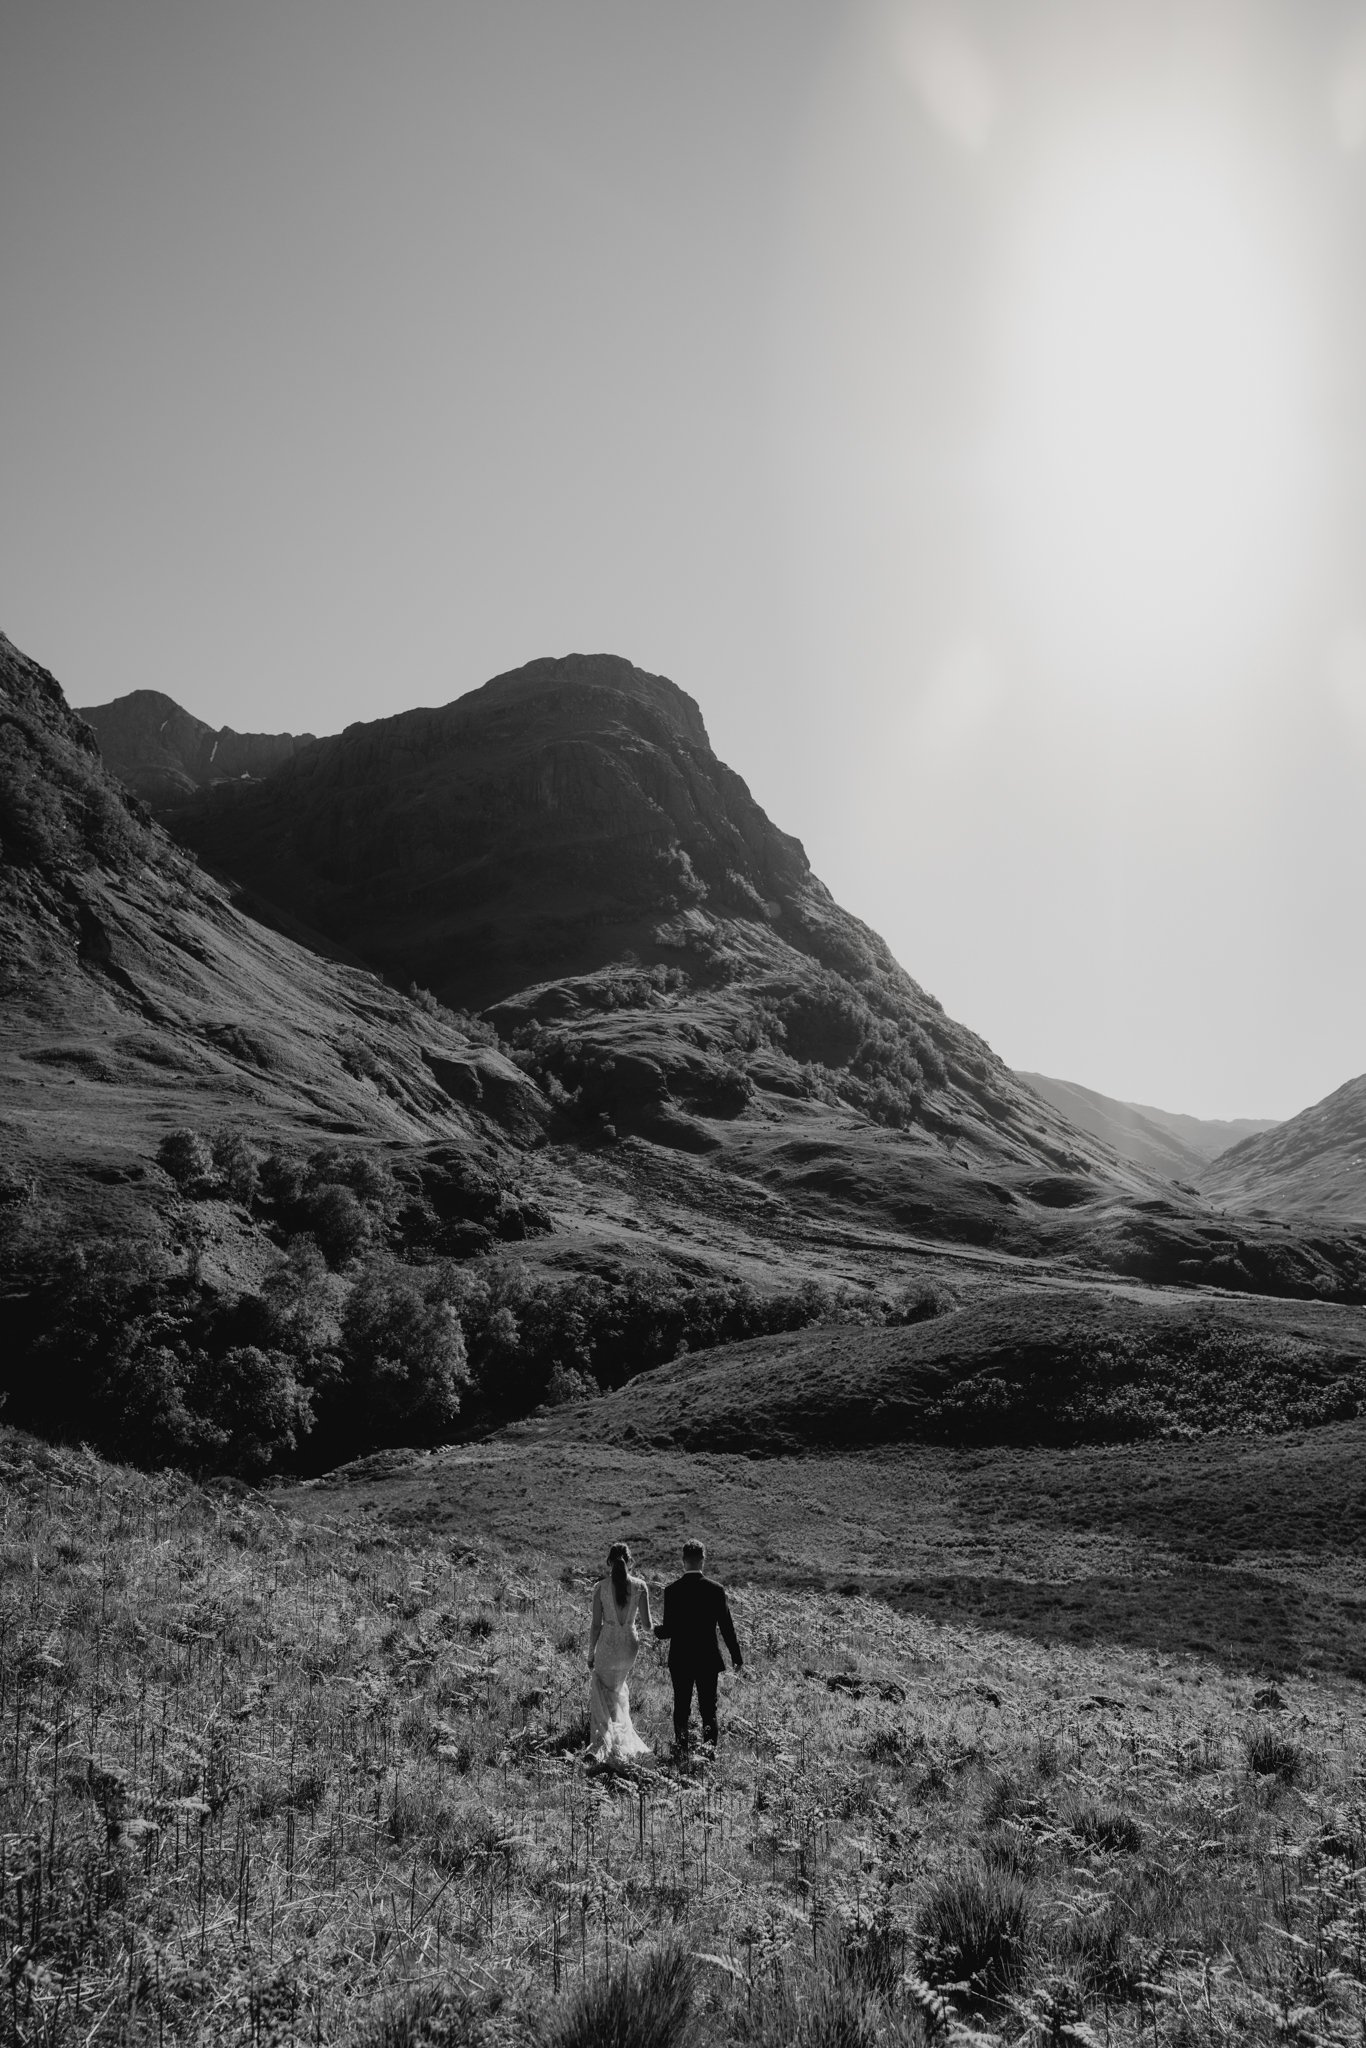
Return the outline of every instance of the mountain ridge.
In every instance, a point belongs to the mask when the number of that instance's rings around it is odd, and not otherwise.
[[[242,777],[268,775],[299,750],[314,743],[315,735],[240,733],[225,725],[216,729],[190,713],[169,696],[154,690],[137,690],[102,705],[77,708],[76,712],[94,731],[107,766],[135,794],[153,806],[169,803],[199,788]]]

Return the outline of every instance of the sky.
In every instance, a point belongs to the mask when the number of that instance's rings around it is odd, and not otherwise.
[[[1197,1116],[1288,1116],[1365,1069],[1366,621],[1366,9],[1354,0],[688,0],[0,0],[0,626],[84,705],[158,688],[216,726],[318,732],[455,696],[540,654],[611,651],[674,679],[700,702],[713,742],[845,905],[883,933],[908,970],[1012,1064]]]

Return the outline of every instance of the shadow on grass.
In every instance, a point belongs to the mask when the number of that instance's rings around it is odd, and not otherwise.
[[[1031,1637],[1043,1644],[1119,1643],[1129,1647],[1210,1657],[1231,1668],[1278,1674],[1310,1666],[1366,1680],[1359,1602],[1342,1602],[1251,1573],[1195,1568],[1148,1580],[1106,1573],[1060,1582],[1029,1582],[1007,1578],[946,1575],[909,1580],[888,1596],[895,1607],[941,1621],[954,1620]]]

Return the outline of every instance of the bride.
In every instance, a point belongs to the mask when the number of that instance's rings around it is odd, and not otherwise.
[[[597,1762],[634,1760],[651,1754],[648,1746],[637,1733],[631,1720],[628,1681],[642,1641],[650,1638],[653,1630],[647,1582],[630,1572],[631,1554],[625,1542],[614,1543],[608,1553],[609,1572],[594,1589],[588,1664],[591,1676],[589,1691],[589,1756]]]

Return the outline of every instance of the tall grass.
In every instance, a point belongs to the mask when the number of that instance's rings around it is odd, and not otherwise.
[[[525,2042],[679,2048],[690,2040],[838,2048],[893,2042],[1210,2043],[1359,2041],[1366,2021],[1366,1853],[1360,1692],[1320,1681],[1285,1680],[1283,1711],[1255,1710],[1251,1683],[1190,1662],[1105,1650],[1053,1652],[895,1615],[871,1601],[740,1589],[734,1600],[753,1675],[725,1694],[719,1758],[693,1772],[590,1773],[581,1762],[587,1582],[498,1551],[456,1552],[380,1525],[303,1523],[241,1488],[208,1493],[173,1475],[144,1476],[0,1431],[0,2037],[20,2044],[346,2042],[381,2048]],[[639,1724],[664,1746],[669,1688],[648,1652],[633,1689]],[[1267,1727],[1296,1760],[1268,1768]]]

